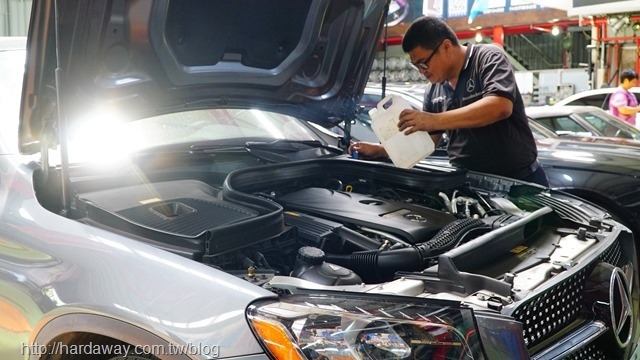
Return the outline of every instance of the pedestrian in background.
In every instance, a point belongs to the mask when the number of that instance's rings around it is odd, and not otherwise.
[[[620,86],[611,94],[609,101],[609,110],[613,115],[626,122],[636,127],[636,115],[640,110],[637,99],[629,90],[630,88],[638,86],[638,75],[634,70],[626,69],[621,72],[620,79]]]

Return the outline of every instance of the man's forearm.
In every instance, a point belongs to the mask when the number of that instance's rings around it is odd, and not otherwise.
[[[639,112],[640,112],[640,105],[638,106],[633,107],[629,106],[623,106],[618,108],[618,112],[621,114],[626,115],[634,115]]]

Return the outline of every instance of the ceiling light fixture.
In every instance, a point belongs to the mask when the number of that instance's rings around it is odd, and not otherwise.
[[[551,29],[547,28],[536,26],[531,25],[530,27],[532,30],[536,30],[542,32],[550,33],[555,36],[557,36],[561,33],[562,29],[557,25],[554,25]]]

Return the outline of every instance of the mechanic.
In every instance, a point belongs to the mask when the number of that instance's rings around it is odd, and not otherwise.
[[[640,110],[637,99],[634,94],[630,93],[628,90],[632,87],[638,86],[638,75],[634,70],[626,69],[621,72],[620,79],[620,85],[612,94],[609,100],[609,109],[612,114],[622,120],[634,126],[636,125],[636,115]]]
[[[416,20],[411,24],[403,38],[402,45],[403,51],[409,54],[412,64],[430,83],[426,89],[422,111],[407,109],[400,113],[398,128],[407,135],[417,131],[427,131],[437,145],[445,130],[448,137],[448,153],[450,162],[455,166],[475,171],[495,174],[548,186],[547,176],[537,158],[537,148],[525,113],[523,100],[517,86],[512,66],[502,49],[496,45],[461,44],[452,29],[442,19],[426,16]],[[353,155],[356,151],[360,159],[372,159],[388,156],[381,144],[356,142],[349,147],[348,152]]]

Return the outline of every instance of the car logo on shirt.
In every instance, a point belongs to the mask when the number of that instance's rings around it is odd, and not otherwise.
[[[475,89],[475,83],[473,79],[469,79],[466,84],[466,91],[469,93],[473,92]]]

